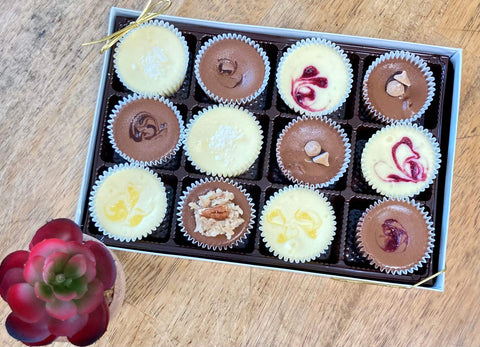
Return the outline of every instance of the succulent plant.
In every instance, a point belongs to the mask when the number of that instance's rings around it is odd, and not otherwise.
[[[99,242],[93,241],[82,242],[82,232],[74,222],[68,219],[56,219],[47,223],[36,232],[29,246],[29,251],[22,250],[16,251],[6,256],[0,266],[0,295],[9,305],[12,311],[7,318],[5,325],[10,335],[28,345],[35,346],[49,344],[59,336],[66,336],[71,343],[81,346],[89,345],[101,337],[106,330],[109,319],[109,311],[104,292],[113,286],[116,278],[116,269],[113,257],[105,246]]]

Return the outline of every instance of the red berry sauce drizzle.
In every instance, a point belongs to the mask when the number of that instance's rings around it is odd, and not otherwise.
[[[386,219],[382,225],[383,233],[380,237],[384,239],[383,245],[379,243],[380,248],[384,251],[390,253],[399,251],[400,252],[404,252],[408,246],[409,240],[408,234],[403,227],[397,220],[393,219]],[[403,250],[398,248],[404,244]]]
[[[292,79],[292,85],[291,94],[297,104],[303,108],[310,111],[315,112],[321,111],[325,109],[325,107],[318,109],[312,108],[312,106],[315,102],[316,94],[316,90],[328,87],[328,79],[319,75],[319,71],[312,65],[305,67],[302,75],[296,79]]]
[[[389,174],[386,178],[382,178],[377,172],[377,174],[383,181],[388,182],[410,182],[415,183],[425,181],[427,178],[427,174],[428,168],[423,166],[419,160],[421,155],[413,149],[413,145],[412,140],[408,137],[404,137],[392,147],[392,157],[396,167],[399,171],[399,174]],[[412,154],[406,158],[400,163],[397,157],[397,149],[402,145],[408,146]]]

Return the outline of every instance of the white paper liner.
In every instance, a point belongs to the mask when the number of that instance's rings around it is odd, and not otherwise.
[[[331,245],[333,241],[336,234],[336,218],[335,213],[331,204],[325,196],[321,193],[314,189],[308,186],[304,185],[296,185],[287,186],[279,190],[272,195],[265,204],[261,213],[259,224],[259,229],[261,232],[261,237],[267,248],[278,258],[287,262],[294,263],[303,263],[311,261],[317,258],[326,252]],[[333,219],[333,229],[331,232],[331,236],[327,243],[325,248],[319,251],[316,255],[308,257],[302,258],[295,258],[285,257],[279,254],[275,249],[266,239],[264,235],[263,226],[265,222],[265,212],[274,199],[281,194],[290,190],[303,189],[308,189],[318,194],[326,203],[328,205],[329,211]]]
[[[234,33],[224,33],[211,38],[205,43],[203,44],[196,57],[194,67],[194,72],[198,83],[207,96],[219,103],[228,104],[245,104],[257,98],[263,91],[267,85],[270,73],[270,64],[267,56],[264,50],[256,42],[245,36]],[[199,69],[199,65],[204,53],[206,52],[211,45],[222,40],[237,40],[245,42],[257,50],[257,51],[263,60],[265,68],[265,75],[262,84],[259,89],[247,97],[238,99],[229,99],[216,95],[207,88],[201,78]]]
[[[419,57],[407,51],[392,51],[378,57],[369,67],[365,74],[363,84],[362,93],[367,109],[372,115],[375,118],[384,123],[394,123],[404,121],[413,122],[423,115],[430,105],[433,99],[435,91],[435,84],[433,74],[425,61]],[[427,98],[424,105],[419,111],[411,117],[406,119],[400,120],[393,119],[388,116],[383,114],[377,110],[368,97],[368,90],[367,85],[368,79],[373,69],[380,63],[390,59],[401,59],[410,62],[419,68],[423,73],[427,82],[427,86],[428,90],[427,94]]]
[[[180,113],[174,104],[167,98],[157,96],[149,97],[144,95],[134,94],[123,98],[115,107],[109,117],[107,129],[108,129],[108,137],[113,148],[120,156],[129,162],[143,166],[155,166],[160,165],[170,160],[178,151],[182,145],[185,132],[184,122]],[[129,156],[118,148],[113,133],[113,125],[116,118],[121,109],[130,102],[140,99],[153,99],[164,104],[173,111],[178,121],[180,130],[179,139],[176,145],[172,150],[156,160],[146,161],[138,160]]]
[[[397,123],[388,125],[375,133],[367,142],[363,150],[361,158],[361,171],[366,181],[377,193],[388,197],[397,198],[403,198],[412,197],[426,190],[433,182],[437,176],[441,161],[440,150],[438,142],[431,132],[416,124],[413,124],[409,122],[397,122]],[[419,131],[427,138],[431,145],[434,153],[434,165],[429,179],[423,182],[423,184],[418,184],[418,189],[410,193],[400,194],[392,193],[375,184],[368,173],[367,166],[364,154],[372,143],[372,139],[379,134],[387,131],[392,128],[396,128],[397,127],[406,127],[408,132],[408,128],[415,129]]]
[[[276,83],[278,91],[283,101],[297,113],[313,116],[318,116],[330,114],[339,109],[345,102],[350,93],[353,82],[353,71],[352,66],[345,52],[338,46],[329,40],[318,38],[307,38],[296,42],[295,44],[288,48],[286,52],[282,56],[278,65],[276,76]],[[338,103],[330,108],[318,112],[314,112],[304,109],[295,103],[290,103],[288,98],[286,96],[288,92],[283,90],[281,87],[280,78],[282,70],[287,58],[293,51],[300,47],[308,45],[323,45],[334,49],[343,60],[347,69],[348,79],[348,83],[347,88],[343,97]]]
[[[279,136],[276,146],[276,156],[279,167],[283,174],[290,180],[297,184],[306,185],[312,188],[321,188],[326,187],[338,181],[346,172],[351,158],[351,146],[346,133],[344,131],[336,122],[324,116],[317,117],[304,115],[293,120],[285,127]],[[311,183],[303,181],[291,174],[291,172],[285,168],[283,161],[280,155],[280,146],[284,136],[289,129],[295,124],[305,120],[314,120],[323,121],[328,126],[332,127],[337,130],[343,141],[345,148],[345,158],[342,166],[336,175],[326,182],[320,183]]]
[[[214,178],[204,178],[191,184],[183,193],[179,201],[177,214],[178,220],[178,224],[182,232],[187,239],[194,244],[203,248],[215,250],[225,250],[236,246],[246,240],[247,236],[250,234],[255,218],[255,211],[253,203],[249,193],[239,184],[229,179],[216,177]],[[187,198],[191,191],[197,187],[209,182],[221,182],[230,184],[238,188],[247,199],[250,207],[250,215],[251,217],[248,223],[247,229],[241,237],[235,240],[230,244],[218,246],[216,245],[212,245],[199,241],[193,236],[194,232],[190,233],[186,230],[183,221],[182,212],[184,208],[189,208],[188,206],[184,206]]]
[[[213,105],[201,110],[200,112],[193,117],[187,125],[183,142],[185,152],[186,156],[195,168],[197,170],[208,175],[227,177],[232,177],[240,175],[245,172],[254,164],[257,159],[262,147],[263,143],[263,132],[259,122],[251,112],[238,105],[228,104],[224,105]],[[251,117],[255,122],[259,130],[260,134],[260,145],[257,150],[257,154],[254,160],[237,170],[227,173],[221,173],[215,172],[211,170],[205,170],[199,167],[191,157],[187,144],[189,134],[192,127],[197,120],[204,114],[214,109],[218,109],[219,108],[228,108],[237,109],[243,111]]]
[[[166,190],[160,177],[153,171],[137,164],[125,163],[127,164],[121,164],[111,167],[101,175],[98,177],[93,186],[89,196],[89,203],[88,207],[91,218],[97,228],[106,236],[124,242],[128,242],[143,238],[150,234],[160,226],[166,216],[167,207],[161,213],[162,216],[157,223],[151,226],[149,230],[145,230],[141,235],[137,235],[130,238],[122,237],[112,234],[101,225],[97,218],[95,210],[95,202],[98,191],[103,182],[109,177],[120,171],[136,168],[144,170],[155,177],[164,191]],[[165,201],[167,202],[167,197],[165,191]],[[167,206],[167,203],[164,205]]]
[[[361,255],[368,259],[371,265],[375,266],[376,269],[380,269],[382,271],[396,275],[398,274],[403,275],[416,271],[424,265],[431,256],[434,247],[435,237],[433,223],[429,215],[419,203],[412,199],[408,198],[389,198],[385,197],[381,200],[378,200],[366,210],[360,218],[357,227],[356,241]],[[366,250],[361,237],[361,229],[366,215],[373,209],[388,201],[399,201],[408,203],[417,209],[423,216],[425,220],[429,235],[428,238],[428,242],[425,255],[413,267],[402,269],[391,267],[385,264],[377,264],[376,260]]]
[[[168,96],[176,92],[181,86],[185,78],[189,62],[189,55],[188,46],[186,41],[181,32],[175,27],[166,21],[154,19],[142,24],[136,28],[131,30],[127,34],[122,37],[116,45],[113,55],[114,68],[115,72],[119,79],[122,84],[127,88],[138,94],[147,96],[151,97],[156,95],[163,96]],[[143,28],[150,25],[154,25],[166,28],[176,35],[180,40],[184,48],[185,60],[184,66],[182,70],[182,74],[179,78],[176,84],[165,88],[165,90],[159,91],[149,91],[138,89],[133,87],[122,77],[117,68],[117,50],[125,39],[134,32]]]

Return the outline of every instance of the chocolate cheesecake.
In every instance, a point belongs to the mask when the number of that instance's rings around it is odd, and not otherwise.
[[[266,74],[266,63],[260,52],[262,52],[261,48],[255,48],[253,44],[248,43],[239,39],[221,37],[220,39],[208,42],[203,49],[203,55],[201,52],[197,59],[196,74],[200,84],[207,94],[211,97],[221,99],[225,102],[230,101],[240,101],[254,95],[263,87]]]
[[[130,161],[136,161],[146,163],[150,165],[162,163],[170,158],[177,150],[183,125],[172,104],[170,107],[166,102],[152,98],[132,98],[116,111],[112,119],[111,136],[113,144],[123,157]]]
[[[205,181],[200,181],[194,184],[184,193],[179,208],[180,225],[182,226],[183,232],[190,240],[202,247],[217,249],[225,249],[234,246],[243,240],[250,231],[252,221],[254,212],[250,200],[249,194],[244,192],[242,188],[224,179],[212,179]],[[218,233],[214,236],[210,236],[212,229],[227,229],[233,226],[231,232],[222,233]],[[199,223],[205,223],[206,227],[202,227]],[[215,199],[213,206],[208,205]],[[217,223],[222,225],[215,225]]]
[[[423,61],[423,65],[414,63],[415,62],[393,55],[383,59],[379,59],[374,62],[366,75],[363,87],[364,88],[363,95],[369,109],[378,117],[386,117],[384,120],[392,122],[396,121],[416,119],[419,114],[423,113],[431,101],[433,93],[433,82],[427,80],[431,72]]]
[[[350,158],[350,146],[342,129],[335,125],[334,122],[325,118],[316,118],[304,116],[289,123],[283,131],[280,136],[277,143],[277,161],[282,172],[290,179],[299,183],[308,184],[313,186],[320,187],[333,183],[345,172],[347,164]]]
[[[375,204],[368,209],[361,218],[357,227],[357,239],[359,243],[360,252],[370,260],[375,266],[383,271],[395,273],[408,273],[421,266],[430,255],[433,244],[433,231],[430,220],[419,206],[411,201],[394,199],[392,200],[384,200]]]

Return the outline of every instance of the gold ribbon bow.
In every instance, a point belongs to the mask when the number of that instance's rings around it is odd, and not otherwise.
[[[406,285],[382,283],[375,283],[369,282],[373,284],[386,287],[397,288],[406,289],[410,289],[418,287],[424,283],[440,275],[441,274],[446,272],[446,266],[444,269],[428,277],[413,285]],[[346,279],[332,278],[332,279],[343,282],[356,283],[362,283],[358,280],[350,279]]]
[[[84,46],[99,43],[106,41],[106,44],[101,48],[100,53],[104,53],[118,41],[127,33],[131,30],[152,19],[162,14],[169,9],[172,3],[171,0],[162,0],[152,4],[152,0],[149,0],[145,8],[137,19],[133,22],[132,22],[127,26],[110,35],[98,40],[81,44]],[[160,5],[166,5],[162,10],[156,12],[152,12],[156,6]]]

